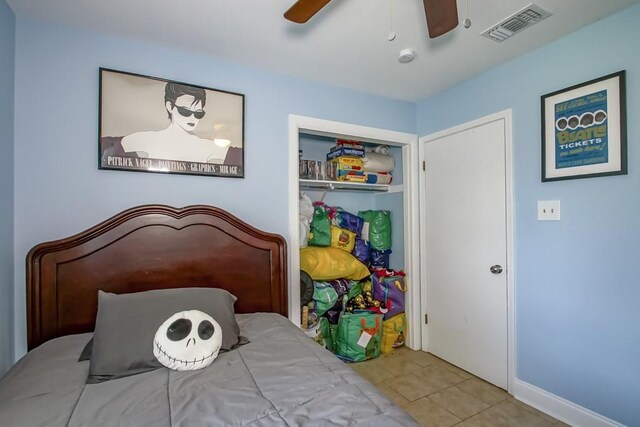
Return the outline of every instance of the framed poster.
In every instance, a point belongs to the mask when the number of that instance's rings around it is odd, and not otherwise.
[[[545,95],[541,96],[542,120],[542,182],[550,181],[624,174],[627,172],[625,71],[621,71]]]
[[[244,178],[244,95],[205,87],[125,72],[100,68],[99,133],[99,168],[104,169]]]

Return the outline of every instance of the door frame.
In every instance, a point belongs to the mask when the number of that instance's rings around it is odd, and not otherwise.
[[[420,254],[426,253],[426,239],[429,237],[425,230],[426,190],[423,180],[426,172],[422,167],[426,154],[426,144],[435,140],[458,133],[493,122],[503,120],[504,124],[505,148],[505,180],[506,186],[505,190],[506,214],[506,255],[507,265],[506,269],[507,293],[507,391],[512,394],[516,370],[516,365],[515,294],[514,231],[513,160],[512,110],[510,109],[483,117],[419,138],[420,178]],[[427,313],[426,306],[428,296],[426,292],[426,267],[428,260],[421,263],[421,302],[420,307],[421,319],[425,319]],[[428,334],[424,322],[421,322],[421,331],[422,350],[428,351]]]
[[[289,184],[288,188],[289,210],[289,286],[288,290],[289,306],[289,318],[295,325],[300,326],[300,290],[298,284],[300,280],[299,225],[299,133],[330,137],[337,137],[402,147],[403,167],[403,185],[392,187],[391,191],[402,191],[404,195],[404,269],[410,277],[414,278],[415,286],[409,286],[405,298],[405,306],[409,328],[406,345],[416,350],[421,348],[421,328],[416,327],[420,324],[421,315],[420,300],[420,259],[419,254],[420,246],[418,241],[419,220],[418,181],[419,177],[418,144],[418,135],[377,128],[296,115],[290,114],[289,119]]]

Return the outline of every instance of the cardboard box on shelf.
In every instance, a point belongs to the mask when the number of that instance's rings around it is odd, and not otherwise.
[[[362,170],[363,166],[363,162],[362,158],[354,157],[342,156],[331,160],[331,163],[334,164],[337,169],[345,169]]]
[[[332,167],[333,168],[337,171],[356,171],[363,172],[363,167],[357,166],[347,165],[345,164],[331,163]]]
[[[361,141],[355,140],[342,139],[338,138],[337,140],[336,138],[336,146],[349,146],[359,148],[364,148]]]
[[[336,175],[338,177],[347,175],[358,176],[365,176],[365,174],[363,171],[343,170],[337,170]]]
[[[327,160],[332,160],[339,157],[344,156],[358,157],[363,158],[365,154],[364,148],[355,148],[348,146],[337,146],[332,148],[326,156]]]
[[[337,179],[339,181],[350,182],[365,183],[366,178],[364,175],[346,174],[344,175],[338,176]]]

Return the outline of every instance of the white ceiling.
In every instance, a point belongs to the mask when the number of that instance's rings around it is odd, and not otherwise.
[[[417,101],[453,85],[483,71],[551,41],[640,1],[634,0],[535,0],[535,4],[553,13],[551,17],[500,43],[489,40],[479,34],[513,13],[530,4],[530,0],[468,0],[469,14],[472,24],[470,30],[460,26],[450,33],[434,40],[428,39],[422,0],[334,0],[305,25],[287,22],[281,14],[296,0],[7,0],[16,14],[153,42],[164,45],[211,54],[240,64],[398,99]],[[409,64],[401,64],[396,60],[402,48],[413,48],[417,58]],[[457,0],[461,24],[465,16],[465,0]],[[397,37],[389,43],[390,20]]]

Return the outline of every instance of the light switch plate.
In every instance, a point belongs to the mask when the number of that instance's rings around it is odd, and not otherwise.
[[[561,217],[560,202],[559,200],[548,200],[546,201],[538,201],[537,203],[538,221],[560,221]]]

